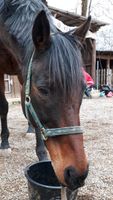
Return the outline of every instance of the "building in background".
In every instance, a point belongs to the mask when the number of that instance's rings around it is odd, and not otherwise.
[[[104,84],[111,86],[109,87],[113,87],[113,23],[101,29],[97,34],[96,39],[96,49],[97,53],[96,66],[97,81],[99,85],[106,85]]]
[[[6,97],[11,98],[20,98],[21,86],[18,80],[17,76],[4,75],[5,85],[5,93]]]
[[[87,70],[91,75],[97,83],[98,87],[104,84],[108,84],[111,87],[113,87],[113,2],[109,0],[109,1],[101,0],[102,1],[94,0],[88,0],[88,5],[87,16],[89,12],[94,20],[96,21],[103,21],[107,24],[110,24],[99,30],[96,34],[97,39],[96,40],[96,44],[94,40],[93,43],[94,41],[93,47],[95,44],[96,53],[96,57],[94,53],[93,54],[93,62],[92,67],[89,63],[89,58],[88,61],[88,65],[86,66]],[[70,1],[65,3],[64,0],[60,4],[61,1],[59,0],[56,1],[48,0],[50,6],[51,5],[55,5],[61,9],[59,10],[64,10],[69,12],[73,12],[74,14],[79,15],[81,14],[81,4],[82,0],[78,0],[74,1],[70,0]],[[67,25],[73,25],[75,24],[71,23],[71,18],[69,22],[66,21]],[[90,45],[89,40],[87,40],[88,46]],[[65,23],[65,19],[64,21],[63,19],[64,23]],[[53,3],[57,2],[56,3],[56,4]]]

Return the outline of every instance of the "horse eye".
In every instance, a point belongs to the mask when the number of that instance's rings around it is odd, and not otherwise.
[[[49,89],[45,88],[39,88],[40,93],[47,96],[49,93]]]

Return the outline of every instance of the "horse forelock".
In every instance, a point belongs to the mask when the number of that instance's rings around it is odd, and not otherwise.
[[[76,92],[81,90],[83,90],[79,88],[81,87],[83,83],[82,81],[83,79],[81,70],[82,64],[81,55],[79,47],[79,43],[76,38],[75,38],[67,33],[63,34],[64,33],[59,33],[52,36],[52,44],[50,50],[49,49],[50,52],[48,60],[49,60],[49,72],[50,80],[52,79],[56,88],[58,88],[60,87],[64,94],[69,95],[69,96],[74,94]]]

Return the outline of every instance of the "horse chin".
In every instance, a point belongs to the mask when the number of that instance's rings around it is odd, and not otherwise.
[[[65,181],[63,177],[63,180],[60,176],[59,178],[59,175],[56,174],[57,177],[60,183],[63,187],[67,187],[69,190],[73,191],[78,189],[79,188],[84,186],[85,185],[85,181],[84,181],[80,183],[76,181],[76,178],[73,182],[73,180]]]
[[[67,185],[69,189],[74,190],[79,188],[83,186],[84,186],[86,177],[87,177],[88,173],[88,167],[87,169],[82,175],[79,173],[78,172],[74,167],[70,166],[69,167],[65,169],[64,174],[64,178]]]

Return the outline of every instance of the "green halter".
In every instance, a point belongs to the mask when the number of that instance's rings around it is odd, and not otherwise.
[[[37,126],[39,127],[40,131],[42,134],[44,140],[47,140],[49,136],[50,137],[53,137],[63,135],[69,135],[78,134],[82,134],[83,132],[82,128],[79,126],[73,126],[58,128],[43,128],[45,127],[41,124],[40,120],[37,115],[31,102],[30,91],[30,84],[31,80],[32,66],[33,59],[35,52],[34,50],[33,53],[30,59],[29,65],[28,66],[28,70],[26,82],[25,89],[25,111],[27,119],[29,120],[29,113],[30,113]]]

